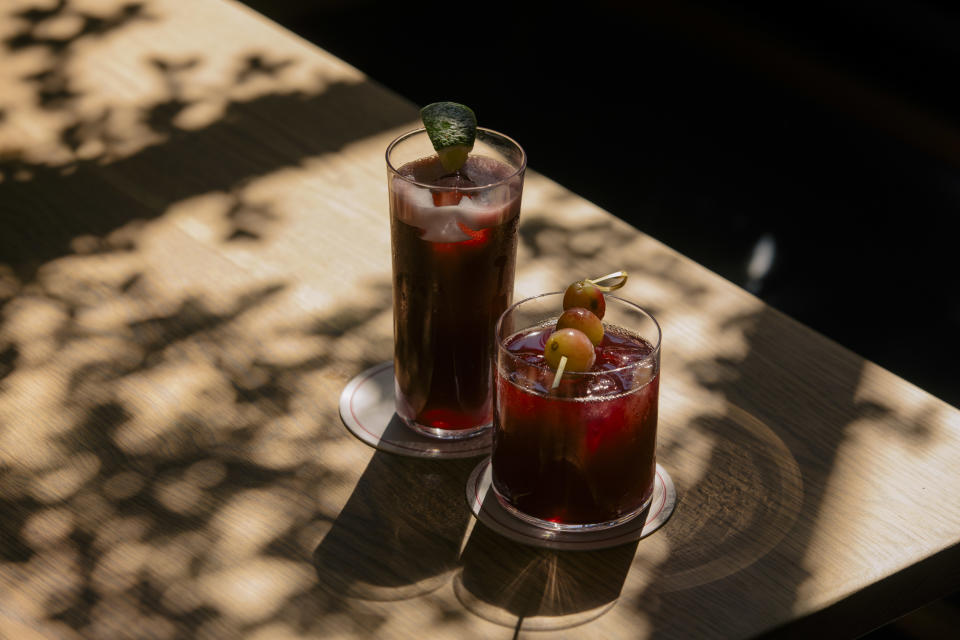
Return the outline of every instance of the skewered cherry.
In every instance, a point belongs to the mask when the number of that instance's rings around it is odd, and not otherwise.
[[[584,333],[594,345],[599,345],[604,336],[604,328],[600,319],[593,313],[587,309],[582,307],[571,307],[562,313],[557,322],[556,329],[572,328],[576,329]]]
[[[603,294],[599,287],[589,280],[580,280],[570,285],[566,290],[563,297],[563,308],[566,310],[575,307],[581,307],[589,310],[601,320],[605,312],[605,302]]]
[[[565,371],[587,371],[593,366],[596,356],[594,346],[589,337],[579,329],[565,328],[553,332],[546,341],[544,351],[544,356],[548,364],[554,369],[559,369],[562,357],[566,357]]]

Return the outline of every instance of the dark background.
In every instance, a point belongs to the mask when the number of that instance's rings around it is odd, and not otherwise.
[[[418,105],[450,99],[472,106],[482,125],[509,133],[527,149],[531,167],[762,298],[767,303],[956,406],[960,406],[960,387],[953,369],[960,353],[955,221],[960,201],[960,102],[956,88],[960,58],[960,3],[918,1],[737,3],[714,0],[702,2],[476,3],[432,2],[249,0],[245,3],[334,54]],[[935,622],[960,617],[949,599],[873,634],[872,638],[934,638],[952,628]],[[760,240],[775,251],[769,272],[751,279],[747,267]],[[556,139],[564,134],[578,154],[557,153]]]
[[[561,4],[346,1],[247,0],[247,4],[355,66],[375,80],[420,105],[449,98],[472,106],[482,125],[509,133],[527,149],[531,167],[762,298],[765,302],[958,407],[960,388],[952,368],[959,354],[960,301],[957,297],[954,222],[960,201],[960,122],[956,89],[960,57],[960,6],[953,2],[759,2],[752,9],[732,2],[589,2],[560,8]],[[771,269],[763,278],[748,278],[747,266],[760,238],[775,250]],[[554,152],[561,131],[581,153]]]

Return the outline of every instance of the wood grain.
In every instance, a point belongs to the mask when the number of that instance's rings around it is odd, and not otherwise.
[[[388,141],[416,124],[416,108],[333,57],[234,2],[19,1],[4,3],[0,20],[0,501],[0,635],[15,637],[175,638],[679,638],[817,634],[847,638],[957,586],[960,501],[954,462],[960,454],[960,412],[782,315],[749,294],[534,171],[525,185],[516,296],[558,288],[575,278],[627,268],[632,278],[623,293],[653,310],[665,330],[658,458],[680,493],[676,513],[662,530],[636,544],[585,553],[545,551],[504,540],[472,520],[461,489],[477,460],[423,461],[377,452],[349,436],[336,414],[339,392],[354,375],[392,354],[388,221],[383,153]]]

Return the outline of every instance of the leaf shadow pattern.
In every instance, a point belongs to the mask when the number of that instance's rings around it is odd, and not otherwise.
[[[718,355],[685,363],[699,386],[723,398],[726,410],[700,413],[687,421],[681,434],[657,452],[662,464],[682,463],[687,456],[698,456],[703,473],[689,483],[678,483],[679,502],[670,523],[663,531],[669,542],[670,555],[662,562],[649,586],[632,603],[640,611],[655,612],[662,623],[650,637],[690,637],[715,634],[744,635],[756,620],[768,620],[770,637],[800,637],[823,630],[821,618],[795,620],[795,608],[801,605],[801,587],[812,578],[808,556],[821,527],[831,492],[831,478],[840,472],[840,450],[850,436],[850,429],[861,420],[901,413],[892,405],[858,398],[865,361],[852,355],[831,360],[829,367],[816,361],[818,350],[804,347],[816,335],[768,306],[717,322],[721,331],[743,332],[748,348],[738,356]],[[934,435],[923,423],[925,412],[886,423],[900,425],[897,436],[918,445]],[[852,636],[871,630],[862,617],[849,616],[841,625],[828,627]],[[705,600],[718,603],[710,620],[684,614]],[[746,593],[756,593],[749,616],[743,616],[737,601]],[[684,442],[710,442],[708,452],[690,453]],[[704,538],[715,541],[706,553],[696,545]],[[760,593],[788,594],[786,598],[763,598]],[[850,512],[846,517],[855,522],[859,514]],[[781,391],[793,388],[798,392],[792,396]],[[836,513],[829,520],[838,526]],[[889,616],[899,615],[895,606]]]
[[[871,630],[843,617],[843,603],[823,614],[778,628],[779,621],[791,620],[803,584],[812,577],[805,557],[817,534],[840,450],[855,425],[882,417],[882,426],[909,444],[920,446],[937,435],[931,426],[936,407],[930,403],[920,411],[906,412],[894,402],[859,397],[865,361],[853,355],[828,364],[814,361],[816,350],[796,346],[809,344],[813,333],[771,308],[757,306],[754,312],[711,315],[707,327],[721,336],[740,335],[745,346],[728,355],[721,352],[681,361],[698,388],[724,400],[726,410],[702,412],[685,420],[680,434],[658,444],[658,458],[666,467],[691,464],[704,472],[689,479],[679,475],[677,508],[668,525],[655,535],[666,537],[671,552],[651,569],[647,586],[624,603],[647,620],[658,620],[650,638],[736,636],[756,631],[748,625],[758,618],[770,621],[770,637],[806,637],[825,628],[842,629],[851,636]],[[682,297],[685,307],[711,309],[715,290],[691,274],[691,266],[668,252],[656,251],[644,256],[618,244],[616,234],[602,231],[599,244],[610,242],[606,251],[576,251],[561,226],[542,213],[534,221],[526,220],[525,247],[539,260],[555,259],[568,266],[580,260],[605,262],[627,270],[633,279],[670,292],[666,301],[654,296],[648,301],[640,288],[637,301],[656,316],[673,320],[669,296]],[[787,598],[751,600],[754,616],[742,615],[742,596],[751,593],[785,593]],[[721,602],[713,618],[688,615],[704,602]],[[891,617],[924,603],[911,598],[910,602],[890,602]],[[670,341],[684,335],[665,335],[665,349],[671,350]],[[693,442],[710,444],[706,450],[693,446]],[[796,387],[794,397],[781,391]]]
[[[465,459],[448,461],[412,458],[377,451],[374,455],[332,527],[314,553],[314,562],[322,587],[332,593],[351,598],[388,601],[412,598],[434,591],[449,581],[451,572],[458,566],[460,546],[471,516],[464,508],[462,492],[475,460]]]
[[[336,518],[324,495],[353,484],[352,474],[323,463],[326,448],[349,438],[334,411],[310,401],[300,379],[345,365],[333,351],[305,352],[298,362],[274,363],[263,348],[269,338],[260,339],[243,332],[243,318],[276,304],[287,288],[277,283],[236,297],[228,308],[214,310],[201,300],[187,296],[172,310],[133,320],[110,336],[111,350],[93,352],[64,365],[62,406],[35,417],[33,439],[42,454],[11,460],[9,435],[22,436],[28,416],[0,431],[0,508],[6,513],[0,529],[0,592],[16,603],[20,585],[39,599],[30,614],[3,607],[0,615],[31,622],[41,633],[80,633],[87,637],[211,637],[243,635],[262,625],[277,624],[324,636],[325,614],[349,609],[342,592],[318,580],[311,557],[321,536],[327,549],[353,536],[340,536],[349,513],[369,513],[371,495],[387,500],[374,516],[381,529],[361,523],[371,547],[383,550],[403,523],[411,533],[398,539],[405,544],[464,526],[466,518],[447,518],[453,508],[452,491],[469,469],[457,467],[442,473],[436,467],[382,455],[372,461],[346,511]],[[49,336],[63,355],[104,333],[84,325],[74,309]],[[339,327],[342,318],[360,319],[379,310],[346,308],[316,316],[316,327]],[[357,613],[352,623],[369,632],[386,621],[382,615]],[[459,536],[443,535],[447,561],[456,561]],[[397,490],[404,496],[417,495],[421,500],[402,503],[415,511],[391,518],[400,506]],[[11,376],[26,375],[37,363],[18,363],[14,356]],[[135,305],[148,304],[134,288],[123,294]],[[32,348],[13,334],[10,349]],[[257,582],[265,575],[284,578],[281,584]],[[344,558],[335,550],[331,558],[339,569]],[[52,302],[79,305],[63,295]],[[55,370],[62,355],[45,364]],[[251,588],[259,604],[249,603]],[[303,335],[313,334],[308,322]]]
[[[461,557],[462,567],[455,577],[454,589],[459,602],[471,613],[495,624],[514,629],[514,638],[522,631],[540,631],[570,629],[589,623],[610,611],[618,602],[638,544],[634,542],[601,549],[571,551],[542,548],[516,543],[492,531],[479,522],[471,531]],[[485,501],[496,500],[491,491],[486,494]]]
[[[294,60],[286,59],[273,61],[268,59],[263,53],[254,53],[249,55],[243,60],[242,67],[236,74],[235,81],[239,85],[259,75],[275,76],[294,64]]]
[[[530,251],[532,260],[562,257],[569,261],[578,260],[592,260],[604,253],[614,253],[631,241],[631,236],[618,232],[615,223],[609,220],[599,221],[588,221],[571,230],[569,225],[560,224],[551,220],[545,209],[531,210],[524,209],[524,218],[519,228],[520,239],[524,247]]]
[[[324,638],[335,630],[327,614],[349,611],[350,604],[319,586],[310,555],[336,518],[336,497],[355,481],[355,471],[323,463],[348,438],[335,411],[314,394],[331,395],[340,371],[375,359],[379,343],[353,353],[337,351],[334,338],[362,342],[370,319],[382,313],[390,283],[369,282],[370,294],[358,305],[321,309],[270,325],[271,335],[257,333],[252,317],[282,315],[295,283],[281,279],[210,297],[203,287],[163,286],[142,261],[150,225],[180,202],[208,194],[226,194],[221,240],[256,250],[283,215],[271,204],[243,197],[249,183],[399,125],[408,106],[368,81],[334,81],[317,90],[277,88],[224,102],[223,114],[199,128],[183,129],[178,120],[197,100],[190,74],[207,64],[203,57],[147,60],[161,87],[160,94],[133,108],[112,105],[86,112],[77,106],[89,94],[71,73],[75,56],[104,37],[141,21],[158,20],[149,3],[119,5],[93,16],[78,3],[63,0],[51,6],[17,12],[13,35],[0,44],[5,53],[41,52],[42,67],[21,80],[31,95],[23,103],[61,117],[52,140],[69,160],[38,161],[29,147],[0,150],[0,510],[0,634],[111,638],[240,637],[271,624]],[[254,50],[239,57],[229,82],[251,84],[281,77],[301,61]],[[134,119],[156,137],[131,153],[117,153],[128,133],[117,128],[118,115]],[[371,634],[387,619],[378,613],[351,612],[352,625]],[[69,17],[79,26],[67,36],[47,36],[47,23]],[[4,104],[0,127],[8,127],[23,107]],[[115,271],[108,279],[86,269],[94,263]],[[357,127],[342,127],[344,109],[356,114]],[[285,339],[309,348],[274,348]],[[235,161],[224,162],[224,142]]]
[[[132,156],[102,166],[95,160],[81,160],[72,165],[67,176],[62,169],[33,165],[15,157],[4,158],[4,173],[29,172],[31,179],[0,182],[0,192],[11,213],[4,221],[5,232],[0,240],[0,255],[17,268],[19,277],[32,280],[39,265],[71,252],[71,240],[82,235],[102,236],[133,221],[154,219],[175,203],[196,195],[214,192],[232,193],[252,179],[298,163],[299,159],[335,151],[355,139],[400,124],[399,119],[374,112],[362,120],[368,129],[347,131],[337,125],[336,111],[350,104],[362,111],[379,103],[381,90],[368,84],[333,84],[319,94],[269,94],[245,103],[230,103],[223,118],[198,131],[176,131],[164,143],[146,148]],[[273,133],[290,137],[285,153],[266,154],[257,142],[248,138],[244,131],[257,129],[254,123],[276,121],[282,113],[282,129]],[[215,151],[226,138],[236,141],[236,161],[225,163]],[[237,223],[240,234],[252,235],[248,219]],[[13,211],[31,210],[30,216],[13,215]],[[162,115],[163,122],[169,122],[171,114]],[[263,211],[253,214],[263,222]],[[293,130],[301,131],[294,141]]]
[[[101,237],[132,223],[158,218],[174,204],[198,195],[221,191],[239,199],[239,192],[254,179],[339,149],[357,140],[400,125],[408,105],[369,82],[337,80],[315,90],[291,89],[281,81],[286,71],[301,62],[287,56],[277,56],[261,51],[249,51],[237,62],[235,75],[222,87],[204,87],[199,93],[190,76],[206,63],[200,56],[175,59],[155,55],[145,60],[146,72],[155,74],[161,90],[130,113],[121,113],[133,107],[107,104],[94,113],[78,108],[90,94],[72,74],[72,65],[79,53],[101,39],[136,23],[161,20],[145,2],[120,5],[95,15],[66,0],[49,7],[12,12],[14,31],[2,44],[10,54],[40,50],[44,63],[21,81],[28,95],[16,107],[16,111],[44,110],[58,113],[60,161],[38,161],[27,148],[0,147],[0,217],[5,231],[0,236],[0,260],[15,269],[21,281],[32,281],[40,265],[73,252],[76,237]],[[258,80],[272,80],[277,88],[248,97],[227,99],[220,116],[201,126],[183,127],[178,117],[205,99],[230,94],[230,88]],[[234,228],[226,235],[233,240],[259,240],[264,225],[277,218],[262,203],[236,202],[226,216]],[[47,35],[45,25],[71,17],[78,26],[66,35]],[[14,106],[5,105],[0,127],[9,126]],[[343,113],[351,113],[356,126],[342,127]],[[136,130],[128,121],[141,123],[147,131]],[[135,142],[137,151],[126,151]]]
[[[99,15],[78,9],[66,0],[60,0],[51,8],[31,8],[15,13],[12,17],[21,21],[22,28],[3,42],[7,49],[14,52],[31,48],[44,48],[52,54],[53,62],[48,68],[30,75],[26,79],[36,84],[37,104],[44,109],[67,109],[81,94],[72,86],[66,64],[70,57],[71,50],[78,42],[103,36],[137,21],[152,19],[143,2],[132,2],[120,6],[107,15]],[[43,35],[41,30],[45,22],[65,18],[73,18],[78,25],[69,35],[59,36]]]

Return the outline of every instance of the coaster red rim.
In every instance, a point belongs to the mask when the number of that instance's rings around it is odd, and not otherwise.
[[[488,457],[476,466],[468,479],[466,487],[466,497],[470,510],[478,520],[494,531],[510,539],[524,544],[558,550],[594,550],[612,547],[639,540],[650,535],[665,524],[675,509],[677,498],[675,486],[669,474],[661,465],[657,464],[654,491],[646,518],[638,517],[608,529],[588,531],[560,531],[544,529],[520,520],[502,507],[492,492],[490,458]]]
[[[431,458],[464,458],[489,455],[492,441],[492,430],[461,440],[445,440],[429,438],[418,433],[407,427],[395,413],[393,362],[383,362],[367,369],[350,380],[341,393],[339,404],[339,412],[342,421],[350,433],[366,444],[378,450],[412,457]]]

